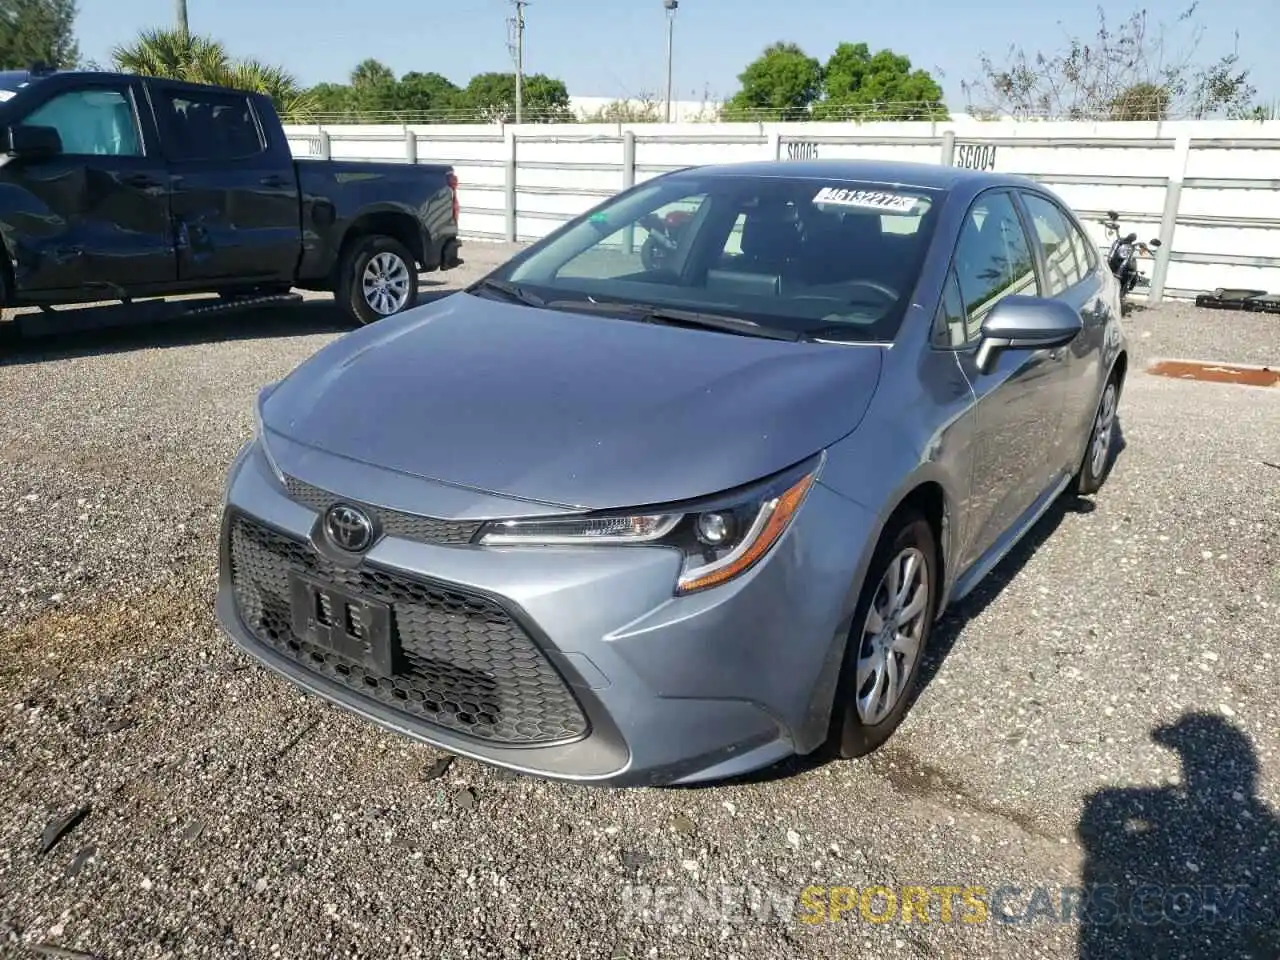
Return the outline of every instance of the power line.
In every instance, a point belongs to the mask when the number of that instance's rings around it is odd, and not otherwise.
[[[525,22],[524,17],[524,9],[528,4],[528,0],[511,0],[515,10],[514,16],[507,21],[511,34],[508,46],[515,60],[515,121],[518,125],[522,122],[523,104],[523,90],[524,58],[523,54]]]

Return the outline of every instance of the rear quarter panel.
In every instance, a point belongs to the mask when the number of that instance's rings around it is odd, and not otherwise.
[[[438,165],[385,163],[350,161],[299,160],[295,163],[301,192],[303,257],[299,271],[300,280],[312,280],[326,277],[334,266],[348,231],[362,216],[379,213],[407,214],[415,219],[423,235],[423,249],[429,252],[457,233],[452,214],[452,194],[445,179],[451,167]]]

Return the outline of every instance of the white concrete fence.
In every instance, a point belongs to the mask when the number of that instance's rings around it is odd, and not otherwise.
[[[949,164],[1031,176],[1060,194],[1086,223],[1099,247],[1106,246],[1100,221],[1108,209],[1119,212],[1122,230],[1162,241],[1156,260],[1142,268],[1151,278],[1148,299],[1186,298],[1221,287],[1245,287],[1280,292],[1280,121],[1060,122],[987,122],[961,119],[932,123],[651,124],[290,126],[285,129],[295,156],[453,164],[459,177],[464,238],[532,241],[627,186],[671,170],[700,164],[779,158],[868,158]]]

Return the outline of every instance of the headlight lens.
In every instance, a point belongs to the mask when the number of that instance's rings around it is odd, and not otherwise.
[[[793,471],[744,493],[688,504],[686,509],[631,515],[616,514],[491,522],[482,530],[477,542],[486,545],[535,545],[636,544],[676,548],[682,552],[683,562],[675,593],[688,594],[726,583],[751,569],[786,531],[817,476],[817,468],[812,462],[802,471]]]

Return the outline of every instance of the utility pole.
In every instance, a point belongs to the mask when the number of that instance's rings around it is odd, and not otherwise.
[[[175,0],[176,10],[176,23],[178,34],[184,37],[189,36],[189,30],[187,6],[187,0]]]
[[[675,17],[678,6],[680,0],[663,0],[668,22],[667,39],[667,60],[666,99],[665,119],[668,124],[672,121],[673,38]]]
[[[528,4],[528,0],[511,0],[515,8],[514,17],[508,21],[512,31],[513,39],[508,43],[515,60],[515,121],[518,125],[522,122],[523,108],[523,43],[525,23],[524,18],[524,9]]]

